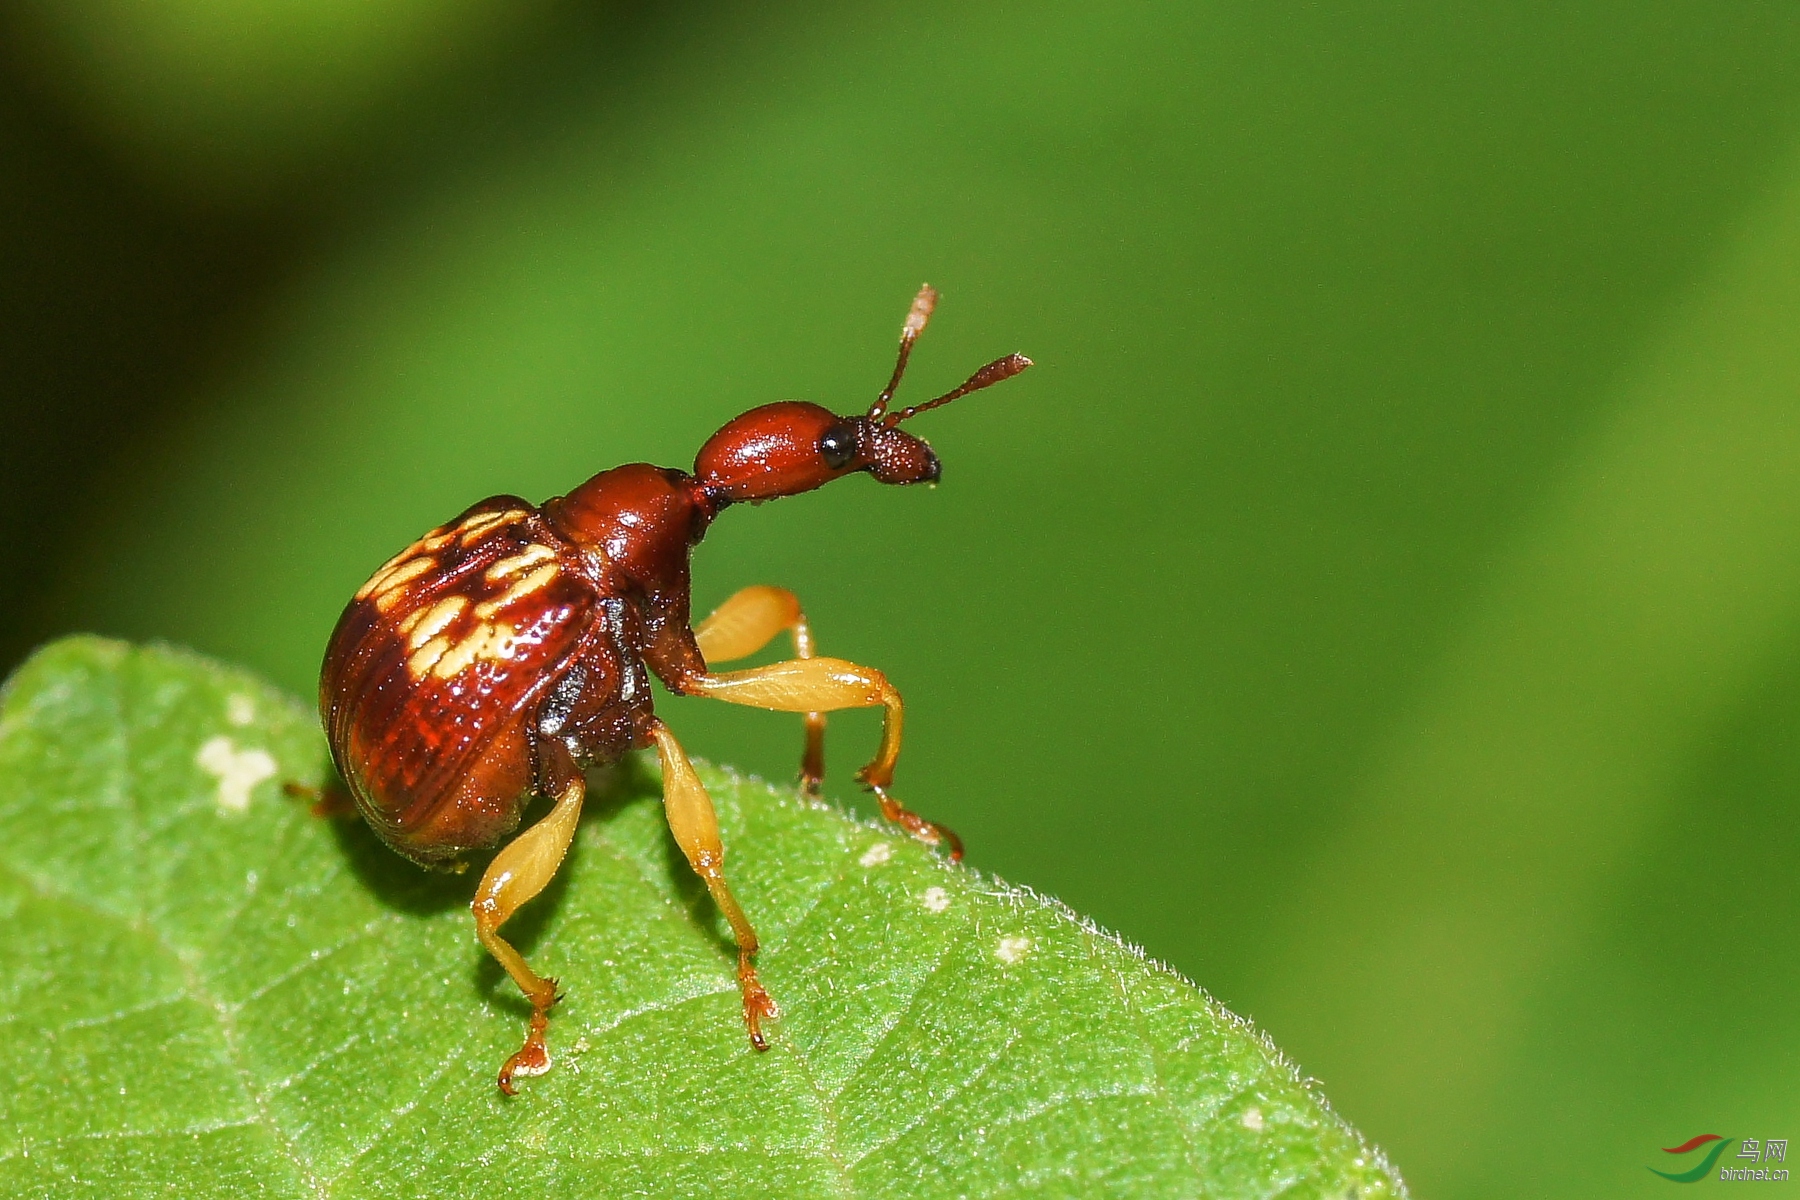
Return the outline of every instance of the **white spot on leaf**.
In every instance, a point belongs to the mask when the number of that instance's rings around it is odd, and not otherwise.
[[[1241,1122],[1244,1127],[1254,1132],[1261,1132],[1264,1127],[1264,1119],[1259,1107],[1253,1106],[1245,1110],[1241,1118]]]
[[[933,886],[924,892],[921,899],[924,907],[932,913],[940,913],[946,910],[950,905],[951,899],[947,891],[943,887]]]
[[[1032,944],[1030,937],[1017,936],[1001,938],[995,951],[996,957],[1006,964],[1015,964],[1023,959],[1030,951]]]
[[[239,750],[230,738],[220,735],[210,739],[199,748],[195,762],[204,770],[216,777],[218,784],[216,801],[221,813],[240,813],[247,810],[252,790],[260,783],[273,777],[277,772],[275,760],[266,751],[259,749]]]
[[[892,855],[892,846],[886,842],[878,842],[869,848],[859,859],[860,865],[866,868],[871,868],[889,861]]]
[[[244,727],[254,723],[256,712],[254,700],[248,694],[234,693],[227,696],[226,707],[227,721],[233,726]]]

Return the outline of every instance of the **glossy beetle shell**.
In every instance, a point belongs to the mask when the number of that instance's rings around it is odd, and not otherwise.
[[[535,506],[513,496],[487,499],[420,539],[377,571],[344,610],[330,643],[321,682],[320,704],[335,763],[365,819],[391,847],[420,863],[442,862],[499,842],[517,826],[533,777],[536,710],[578,659],[585,645],[605,632],[581,553],[556,532]]]

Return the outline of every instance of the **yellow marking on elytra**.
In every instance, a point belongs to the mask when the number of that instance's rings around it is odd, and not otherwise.
[[[440,526],[415,541],[383,564],[357,592],[355,598],[361,600],[386,589],[387,581],[406,564],[425,554],[433,554],[460,536],[465,544],[501,523],[524,517],[527,513],[519,508],[501,511],[476,514],[453,526]]]
[[[509,657],[516,631],[513,626],[503,623],[489,623],[483,622],[440,657],[432,668],[432,673],[440,679],[450,679],[477,661]]]
[[[420,539],[416,545],[419,552],[428,553],[436,552],[451,542],[456,537],[455,530],[436,532]]]
[[[428,557],[420,557],[411,560],[393,572],[373,591],[373,601],[378,611],[385,614],[406,598],[407,593],[404,585],[435,568],[437,564],[435,559]]]
[[[524,517],[527,513],[518,509],[509,509],[498,512],[479,513],[464,520],[456,530],[465,546],[497,525]]]
[[[419,543],[414,543],[379,567],[355,594],[355,600],[364,600],[393,573],[400,565],[408,560],[418,551]]]
[[[436,560],[427,556],[408,559],[378,573],[357,594],[357,599],[366,599],[372,596],[379,599],[401,585],[436,567]]]
[[[419,549],[417,541],[402,551],[383,563],[362,587],[356,589],[356,599],[369,599],[369,595],[376,588],[381,587],[393,573]]]
[[[423,679],[439,662],[449,650],[450,644],[447,638],[439,636],[426,643],[409,656],[406,662],[406,668],[410,676],[416,680]]]
[[[475,609],[476,616],[484,620],[489,619],[502,609],[543,588],[559,575],[561,566],[551,563],[532,572],[516,582],[504,594],[479,603]]]
[[[417,650],[441,633],[469,605],[465,597],[458,595],[453,595],[442,599],[420,615],[417,611],[402,624],[402,629],[416,620],[416,627],[408,631],[408,644],[411,649]]]
[[[543,561],[555,558],[555,552],[548,547],[540,544],[532,544],[517,554],[497,561],[485,571],[484,580],[491,584],[519,571]]]

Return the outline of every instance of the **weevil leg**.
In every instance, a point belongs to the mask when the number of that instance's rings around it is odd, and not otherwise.
[[[503,848],[489,864],[471,905],[480,942],[505,969],[534,1007],[523,1046],[502,1066],[497,1083],[508,1096],[515,1094],[514,1077],[541,1075],[550,1069],[551,1060],[545,1040],[549,1012],[558,998],[556,980],[537,975],[498,930],[523,904],[542,892],[559,869],[577,827],[586,788],[582,774],[570,766],[551,812]]]
[[[736,592],[694,628],[695,641],[708,665],[746,657],[762,649],[783,631],[791,632],[797,659],[812,659],[815,653],[812,631],[796,595],[788,590],[766,585],[753,585]],[[823,712],[809,711],[804,714],[805,742],[800,775],[802,789],[809,795],[818,796],[824,772],[824,739],[826,720]]]
[[[727,886],[723,871],[724,849],[711,799],[678,742],[661,719],[652,718],[648,730],[657,747],[663,772],[666,816],[675,840],[693,868],[707,886],[715,902],[732,927],[739,953],[738,978],[742,995],[745,1024],[753,1046],[760,1051],[769,1048],[761,1027],[762,1020],[778,1018],[779,1011],[757,976],[753,960],[759,948],[758,936]]]
[[[317,788],[294,781],[283,782],[282,792],[291,798],[309,801],[309,814],[318,819],[332,819],[357,815],[355,804],[348,790],[340,781],[334,779]]]
[[[812,656],[734,672],[709,673],[681,681],[683,692],[738,704],[785,712],[825,711],[880,706],[885,709],[881,744],[875,756],[855,777],[874,793],[885,818],[905,828],[913,837],[930,845],[947,844],[952,861],[960,860],[964,851],[960,840],[950,829],[910,812],[888,793],[901,745],[903,706],[899,694],[880,671],[836,658]]]

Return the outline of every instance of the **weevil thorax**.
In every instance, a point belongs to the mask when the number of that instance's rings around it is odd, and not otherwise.
[[[559,532],[592,557],[599,566],[653,595],[684,579],[689,551],[704,535],[719,507],[693,476],[678,470],[637,463],[613,468],[596,475],[566,495],[543,504],[542,511]]]

